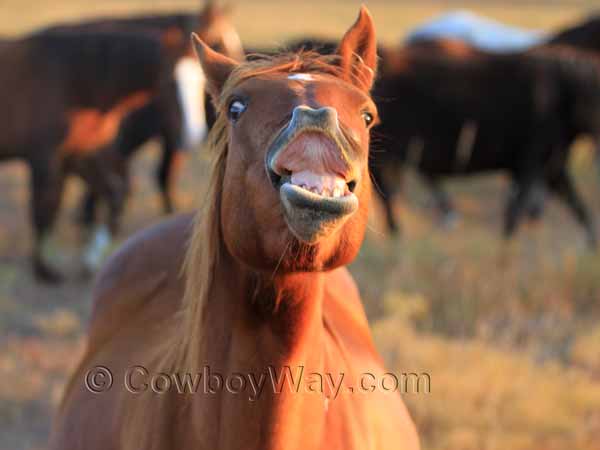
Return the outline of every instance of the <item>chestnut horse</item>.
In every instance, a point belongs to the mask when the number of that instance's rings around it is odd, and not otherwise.
[[[346,34],[336,55],[288,54],[238,63],[197,41],[197,52],[218,110],[218,120],[210,135],[215,158],[207,204],[195,222],[191,216],[180,216],[141,233],[116,254],[99,278],[87,352],[66,390],[49,448],[58,450],[177,449],[417,449],[419,445],[413,424],[398,394],[381,390],[358,392],[360,373],[383,374],[383,365],[374,348],[357,289],[345,266],[357,255],[365,230],[371,188],[368,169],[369,131],[378,114],[369,94],[376,68],[376,44],[373,23],[365,8]],[[210,371],[209,385],[221,375],[255,380],[268,373],[280,374],[287,369],[315,374],[344,374],[342,392],[335,400],[331,390],[267,386],[257,398],[228,389],[191,390],[188,394],[144,392],[141,376],[146,372],[166,377]],[[101,374],[88,371],[95,367],[114,380],[112,388],[97,394]],[[185,283],[180,277],[180,266],[185,259]]]

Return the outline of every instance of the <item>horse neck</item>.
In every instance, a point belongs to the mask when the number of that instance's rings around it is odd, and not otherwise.
[[[211,423],[204,431],[201,440],[208,438],[208,442],[219,442],[218,449],[253,448],[253,442],[259,449],[284,448],[295,448],[289,443],[308,444],[306,440],[319,439],[324,421],[324,396],[297,392],[286,385],[279,393],[273,388],[272,375],[281,376],[287,373],[323,373],[324,331],[322,313],[325,276],[321,273],[308,273],[277,275],[253,272],[235,261],[226,253],[219,258],[209,302],[206,307],[201,362],[212,372],[226,376],[236,373],[264,380],[264,388],[251,402],[248,398],[255,392],[249,386],[242,396],[224,391],[208,400],[202,399],[195,403],[202,424]],[[261,423],[260,442],[255,430],[248,426],[249,423]]]
[[[211,340],[238,333],[243,334],[247,342],[254,341],[260,345],[261,355],[267,363],[272,364],[296,357],[301,358],[304,347],[314,345],[316,339],[321,339],[323,330],[322,315],[322,305],[324,294],[324,275],[320,273],[273,274],[256,272],[239,263],[223,251],[215,268],[214,281],[204,315],[204,325],[206,332],[204,342],[210,343]],[[210,350],[214,348],[207,344],[208,354],[202,355],[211,360]],[[232,346],[229,350],[239,350]],[[247,359],[247,355],[243,353],[243,359]],[[276,355],[282,360],[277,360]]]

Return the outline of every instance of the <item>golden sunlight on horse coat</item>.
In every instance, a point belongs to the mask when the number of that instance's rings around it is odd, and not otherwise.
[[[304,53],[255,58],[242,64],[216,52],[197,39],[196,49],[219,115],[210,137],[214,160],[210,190],[203,208],[195,217],[183,215],[149,229],[130,240],[106,266],[97,283],[87,351],[67,389],[53,433],[51,450],[277,449],[370,450],[419,449],[415,428],[398,393],[380,391],[359,392],[362,373],[380,376],[386,372],[373,345],[358,291],[345,265],[354,259],[363,240],[371,191],[368,167],[369,132],[378,115],[369,94],[376,72],[376,41],[372,19],[364,7],[354,25],[347,31],[335,56]],[[167,381],[188,374],[205,374],[207,367],[213,375],[252,377],[302,368],[305,374],[344,376],[338,393],[328,384],[314,392],[302,380],[300,389],[284,388],[278,391],[267,384],[259,396],[231,392],[232,386],[179,394],[174,383],[168,389],[149,380],[155,375]],[[89,371],[100,365],[113,374],[110,389],[98,394],[91,392],[99,380]]]

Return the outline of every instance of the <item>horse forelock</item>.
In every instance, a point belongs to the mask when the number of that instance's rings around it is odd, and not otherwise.
[[[360,86],[363,82],[356,70],[347,73],[341,65],[341,58],[338,54],[324,55],[317,52],[301,50],[302,51],[285,53],[276,56],[260,54],[253,54],[247,55],[247,61],[237,66],[225,84],[216,106],[219,113],[223,112],[233,90],[241,83],[251,78],[281,74],[302,74],[307,75],[316,74],[327,75],[356,86]],[[357,64],[365,65],[363,61],[357,58]]]

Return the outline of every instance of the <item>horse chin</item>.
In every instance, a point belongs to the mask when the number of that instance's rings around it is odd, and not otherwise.
[[[279,191],[284,211],[285,220],[290,230],[301,243],[309,245],[316,245],[322,240],[330,236],[342,227],[347,220],[358,208],[358,199],[354,193],[350,193],[342,197],[326,197],[312,192],[290,183],[283,183]]]

